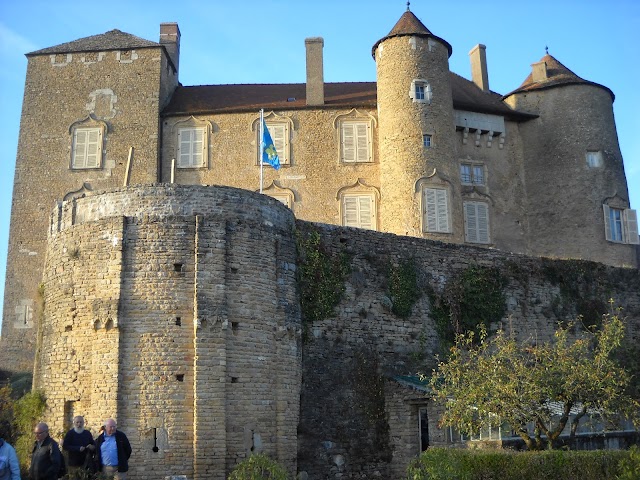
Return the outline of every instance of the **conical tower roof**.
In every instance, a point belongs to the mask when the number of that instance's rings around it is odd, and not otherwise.
[[[450,44],[441,38],[433,35],[421,21],[407,8],[407,9],[392,29],[387,35],[376,42],[372,48],[372,55],[375,60],[375,51],[380,43],[392,37],[407,36],[413,36],[430,37],[442,43],[447,47],[449,56],[452,54],[452,48]]]
[[[30,56],[49,54],[96,51],[117,50],[128,50],[136,48],[157,47],[162,46],[158,43],[149,41],[133,35],[115,29],[102,34],[86,37],[73,41],[31,52],[25,55]]]
[[[554,57],[547,53],[541,59],[539,63],[546,62],[547,78],[543,80],[534,81],[533,77],[533,73],[530,73],[521,85],[515,90],[504,96],[504,98],[517,93],[551,88],[561,86],[574,84],[581,84],[592,85],[604,89],[610,93],[613,102],[615,97],[612,91],[608,88],[602,85],[581,78],[565,66]]]

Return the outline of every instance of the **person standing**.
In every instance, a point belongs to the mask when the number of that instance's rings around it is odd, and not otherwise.
[[[19,462],[14,448],[0,437],[0,480],[21,480]]]
[[[126,480],[126,473],[129,469],[128,460],[131,456],[132,450],[131,446],[125,434],[117,429],[115,420],[109,418],[104,422],[105,431],[96,438],[96,450],[98,462],[98,470],[108,476],[113,475],[114,480]]]
[[[73,478],[81,470],[91,470],[93,465],[93,454],[95,450],[95,443],[90,432],[84,428],[85,424],[85,419],[81,416],[76,416],[73,420],[73,428],[68,431],[63,440],[63,450],[68,451],[68,470]]]
[[[35,426],[34,432],[36,439],[33,449],[31,458],[30,475],[31,480],[57,480],[59,471],[62,463],[62,456],[57,443],[49,435],[48,424],[41,422]]]

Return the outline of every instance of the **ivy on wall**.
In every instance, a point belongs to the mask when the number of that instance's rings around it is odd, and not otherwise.
[[[431,305],[431,313],[436,323],[437,330],[442,341],[447,345],[452,344],[455,339],[455,335],[472,330],[476,330],[479,324],[489,325],[502,319],[506,311],[504,288],[507,283],[506,279],[497,268],[476,265],[468,268],[452,276],[442,292],[437,292],[433,289],[427,289]]]
[[[324,319],[333,315],[335,306],[339,303],[345,290],[345,279],[350,270],[350,265],[348,256],[345,252],[333,253],[322,244],[319,232],[313,230],[307,233],[297,232],[296,236],[299,260],[298,270],[303,320],[310,322]]]
[[[416,268],[414,259],[401,261],[399,265],[390,265],[388,272],[388,277],[389,295],[392,302],[391,310],[397,315],[402,318],[410,317],[413,306],[420,296],[420,293],[418,288]]]

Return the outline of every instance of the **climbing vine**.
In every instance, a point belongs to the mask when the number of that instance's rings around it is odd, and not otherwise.
[[[307,321],[311,322],[330,317],[334,313],[334,309],[341,299],[345,289],[345,277],[350,272],[348,255],[344,252],[336,254],[328,250],[321,242],[320,234],[316,231],[311,231],[307,233],[297,233],[297,243],[299,258],[299,280],[303,318]]]
[[[506,309],[505,295],[503,290],[506,285],[506,279],[496,267],[471,266],[452,277],[442,292],[438,293],[433,289],[427,289],[431,305],[431,314],[435,321],[440,338],[447,345],[452,344],[457,334],[477,329],[480,324],[489,325],[500,320],[504,316]]]
[[[417,277],[415,261],[411,259],[402,261],[399,265],[391,265],[389,268],[388,278],[389,286],[389,295],[392,302],[392,311],[401,318],[406,318],[410,316],[413,306],[420,296],[417,283]]]

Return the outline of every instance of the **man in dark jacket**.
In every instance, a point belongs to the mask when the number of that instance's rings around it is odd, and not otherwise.
[[[33,480],[57,480],[59,471],[62,463],[62,457],[57,442],[50,437],[47,424],[41,422],[36,425],[34,432],[36,439],[33,449],[31,458],[30,477]]]
[[[96,451],[98,462],[98,470],[104,473],[108,476],[112,476],[116,480],[126,480],[126,473],[128,470],[128,460],[132,452],[128,439],[124,433],[116,429],[116,421],[110,418],[106,420],[104,425],[105,429],[103,433],[98,436],[96,440]]]
[[[92,470],[93,464],[93,453],[95,450],[95,444],[92,436],[89,431],[84,429],[85,422],[83,416],[76,416],[73,420],[73,428],[68,431],[63,440],[63,450],[68,451],[68,463],[69,473],[75,477],[79,470]]]

